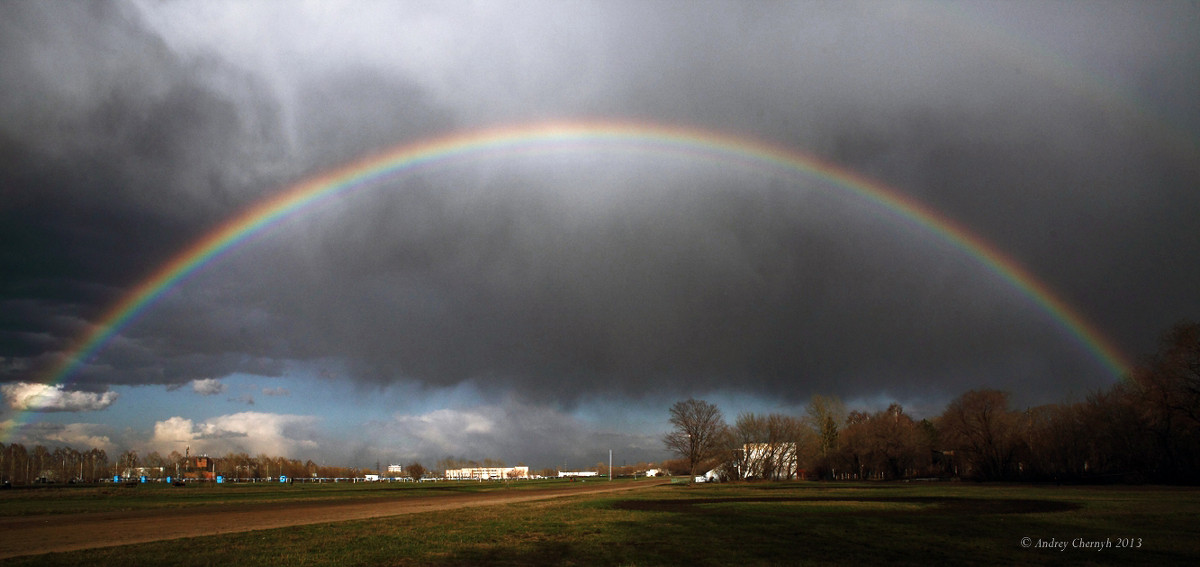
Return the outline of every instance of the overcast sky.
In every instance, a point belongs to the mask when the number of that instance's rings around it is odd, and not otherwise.
[[[613,449],[617,463],[662,459],[669,404],[692,395],[718,404],[731,421],[741,411],[800,413],[812,394],[838,395],[851,406],[878,409],[894,399],[919,416],[937,415],[948,400],[972,388],[1007,389],[1021,406],[1080,399],[1118,379],[1061,322],[962,248],[824,180],[681,153],[582,148],[571,153],[474,156],[397,177],[296,215],[207,266],[168,293],[60,385],[45,385],[46,373],[103,314],[176,253],[251,205],[311,176],[373,152],[446,134],[556,120],[619,121],[693,127],[769,142],[864,175],[954,220],[1028,269],[1132,359],[1153,351],[1158,335],[1176,321],[1200,317],[1200,4],[1193,2],[1036,2],[171,2],[3,2],[0,19],[0,440],[121,450],[265,453],[356,466],[454,457],[544,466],[591,467]]]

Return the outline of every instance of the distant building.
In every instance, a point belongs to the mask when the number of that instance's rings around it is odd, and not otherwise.
[[[445,478],[449,480],[493,480],[524,479],[529,478],[528,466],[518,466],[516,467],[470,467],[458,469],[453,469],[445,471]]]
[[[120,475],[125,478],[132,478],[136,479],[144,476],[144,477],[157,479],[165,476],[165,467],[137,467],[135,468],[125,468]],[[54,479],[53,472],[45,471],[38,477],[43,479],[48,478]]]
[[[394,464],[389,464],[386,471],[390,474],[400,474],[404,471],[402,465]]]
[[[216,476],[215,468],[216,468],[215,460],[205,455],[205,456],[187,456],[180,465],[180,476],[187,479],[194,479],[215,480]]]
[[[783,442],[781,443],[753,443],[745,444],[742,450],[743,454],[738,465],[739,477],[746,479],[782,480],[797,478],[799,474],[797,445],[793,442]]]
[[[559,478],[572,477],[596,477],[600,473],[593,471],[561,471],[557,474]]]

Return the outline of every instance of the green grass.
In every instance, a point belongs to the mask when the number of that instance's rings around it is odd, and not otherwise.
[[[1068,487],[960,484],[860,484],[784,483],[682,486],[672,485],[629,493],[496,506],[171,541],[11,560],[10,565],[143,564],[211,565],[689,565],[1002,564],[1017,565],[1102,564],[1193,564],[1200,559],[1200,532],[1194,523],[1200,510],[1200,490],[1189,488],[1139,487]],[[1082,549],[1069,547],[1075,538],[1119,542],[1119,538],[1140,538],[1141,548]],[[1023,537],[1068,542],[1064,551],[1021,547]]]

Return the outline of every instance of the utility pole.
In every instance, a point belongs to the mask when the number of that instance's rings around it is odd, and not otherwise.
[[[609,455],[609,468],[608,466],[609,477],[610,483],[613,479],[612,464],[612,451],[610,448]]]

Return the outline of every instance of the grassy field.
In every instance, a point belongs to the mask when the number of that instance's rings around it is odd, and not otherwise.
[[[982,564],[1031,565],[1088,564],[1195,564],[1200,558],[1200,490],[1193,488],[1147,487],[1072,487],[927,483],[775,483],[769,484],[671,485],[620,495],[584,496],[555,500],[180,540],[10,560],[11,565],[411,565],[559,565]],[[503,490],[502,485],[461,484],[459,490]],[[353,487],[357,498],[389,489]],[[1101,549],[1081,547],[1099,541]]]
[[[0,491],[0,516],[20,516],[46,514],[61,514],[150,509],[201,507],[245,503],[324,501],[349,501],[412,496],[433,496],[441,494],[490,492],[516,490],[535,490],[542,487],[560,485],[561,480],[497,483],[459,482],[336,483],[286,484],[266,482],[254,483],[192,483],[182,488],[159,482],[142,483],[129,486],[118,484],[88,485],[47,485]]]

